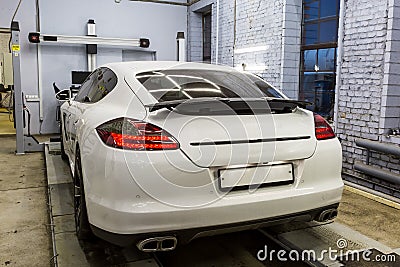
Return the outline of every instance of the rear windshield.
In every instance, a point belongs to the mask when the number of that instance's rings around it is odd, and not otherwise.
[[[284,97],[280,92],[275,89],[264,80],[261,78],[255,75],[248,73],[246,73],[246,75],[265,95],[269,97],[278,98],[284,98]]]
[[[172,70],[164,70],[141,73],[135,76],[143,85],[159,102],[190,99],[197,98],[244,98],[249,99],[267,97],[282,97],[276,90],[271,87],[261,79],[252,75],[242,73],[235,71],[196,70],[183,70],[176,69]]]

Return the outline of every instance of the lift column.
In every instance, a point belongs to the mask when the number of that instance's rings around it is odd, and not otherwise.
[[[88,71],[92,72],[93,71],[96,69],[96,60],[97,48],[97,44],[86,44],[86,50],[88,58]],[[93,19],[90,19],[88,22],[87,26],[88,28],[88,32],[87,36],[96,37],[97,37],[95,31],[95,25],[96,25]]]
[[[23,140],[24,136],[23,127],[24,129],[23,120],[23,105],[21,84],[20,61],[20,55],[19,34],[20,36],[19,22],[13,21],[11,25],[11,44],[13,68],[14,98],[14,114],[16,133],[16,154],[24,154],[24,142]]]
[[[185,41],[184,32],[178,32],[177,35],[177,39],[176,37],[177,43],[177,61],[181,62],[185,62],[186,60],[186,46]]]
[[[14,94],[14,117],[16,132],[16,154],[19,155],[23,154],[26,152],[36,152],[44,150],[44,145],[39,143],[33,136],[24,136],[24,108],[22,88],[21,82],[20,59],[20,35],[19,22],[13,21],[11,25],[11,44],[13,72]]]

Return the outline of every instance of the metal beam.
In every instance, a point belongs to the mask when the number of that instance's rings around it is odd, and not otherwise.
[[[90,36],[75,36],[55,35],[51,35],[36,33],[29,33],[29,38],[30,42],[35,43],[43,42],[48,43],[53,43],[76,44],[95,44],[99,45],[122,46],[126,46],[148,48],[149,46],[149,39],[142,38],[138,39],[111,38],[104,37]],[[32,37],[38,35],[39,41],[32,41]]]
[[[394,144],[384,143],[376,141],[367,140],[363,139],[356,139],[355,142],[357,146],[365,148],[369,150],[372,150],[388,154],[394,155],[400,157],[400,146]]]
[[[354,169],[356,170],[364,173],[371,176],[382,179],[388,182],[390,182],[396,184],[400,184],[400,175],[396,174],[392,172],[388,171],[372,166],[370,166],[358,161],[354,163]]]

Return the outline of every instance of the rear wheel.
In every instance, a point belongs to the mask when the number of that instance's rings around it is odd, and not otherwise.
[[[85,198],[83,182],[82,173],[82,168],[79,148],[78,147],[76,153],[75,168],[75,172],[73,184],[74,184],[74,214],[75,218],[76,234],[79,240],[88,240],[93,236],[90,227],[87,214]]]
[[[68,158],[68,157],[65,152],[63,140],[64,139],[63,136],[64,135],[63,132],[63,126],[60,120],[60,137],[61,153],[61,157],[63,160],[67,160]]]

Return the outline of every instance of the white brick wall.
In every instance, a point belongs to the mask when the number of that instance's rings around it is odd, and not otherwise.
[[[386,134],[390,128],[400,128],[400,92],[399,88],[400,82],[400,1],[395,1],[391,0],[388,4],[388,23],[387,21],[388,28],[384,61],[385,66],[384,71],[381,116],[380,125],[380,134]]]
[[[344,19],[343,61],[340,71],[338,111],[337,132],[342,142],[344,159],[343,166],[345,172],[354,173],[353,164],[356,159],[365,160],[366,152],[355,146],[354,139],[359,138],[392,142],[396,139],[400,144],[400,138],[385,138],[389,128],[400,128],[400,0],[345,0]],[[282,89],[289,97],[298,98],[302,10],[302,0],[278,0],[274,1],[252,0],[237,0],[236,19],[234,1],[221,0],[220,5],[218,62],[232,66],[241,66],[244,62],[248,67],[257,66],[266,66],[265,70],[255,71],[275,86]],[[400,160],[374,153],[371,163],[399,173]],[[189,43],[192,61],[199,55],[197,51],[202,47],[197,44],[202,41],[195,32],[201,30],[201,25],[187,29],[192,39]],[[194,5],[198,7],[207,3],[213,2],[213,62],[215,62],[216,22],[216,0],[202,0]],[[233,53],[237,49],[266,46],[263,51],[240,53]],[[189,7],[189,18],[196,17],[193,13],[194,7]]]
[[[244,63],[249,71],[254,72],[261,75],[278,88],[284,88],[284,92],[292,97],[297,98],[299,74],[301,19],[301,0],[280,0],[274,1],[252,0],[236,0],[236,19],[234,0],[220,0],[219,17],[218,54],[218,63],[233,66],[240,66]],[[215,0],[202,0],[188,8],[189,24],[188,28],[189,36],[188,46],[189,61],[201,61],[201,15],[193,11],[201,11],[205,5],[212,3],[212,22],[213,26],[212,37],[212,62],[215,62],[215,47],[217,39],[216,32],[216,21],[217,13]],[[263,51],[234,53],[241,48],[266,47]],[[265,66],[264,71],[258,68]]]
[[[267,47],[262,51],[242,53],[234,53],[234,62],[235,66],[241,66],[244,62],[250,71],[258,73],[275,86],[280,88],[281,82],[281,71],[283,20],[283,8],[284,0],[270,1],[264,1],[260,0],[256,1],[238,0],[237,5],[236,30],[236,39],[235,50],[239,49],[255,47]],[[259,67],[265,65],[265,70],[252,71],[252,67]]]
[[[343,166],[345,172],[354,174],[353,165],[355,160],[365,160],[366,152],[355,146],[354,139],[361,138],[382,141],[388,128],[399,125],[400,105],[400,94],[398,89],[400,84],[400,66],[399,62],[400,46],[400,33],[393,29],[400,26],[399,17],[393,18],[394,12],[399,12],[400,6],[394,8],[394,1],[352,0],[347,0],[345,6],[343,56],[343,61],[341,70],[341,80],[339,85],[338,124],[337,132],[342,141],[344,161]],[[399,173],[399,160],[383,155],[372,153],[371,164]]]
[[[301,34],[302,10],[302,0],[286,0],[283,9],[283,27],[282,40],[281,77],[280,86],[286,95],[297,100],[299,89],[299,78],[300,56]]]
[[[196,62],[202,61],[202,37],[202,15],[201,10],[208,10],[209,6],[213,4],[213,1],[201,1],[196,4],[189,7],[188,10],[188,28],[187,32],[188,34],[187,38],[188,56],[187,55],[188,61]]]

